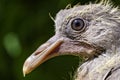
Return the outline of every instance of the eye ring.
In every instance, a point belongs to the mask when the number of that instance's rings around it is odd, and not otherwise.
[[[80,18],[75,18],[77,19],[72,20],[71,24],[71,28],[76,31],[83,31],[85,28],[85,21],[84,20]]]

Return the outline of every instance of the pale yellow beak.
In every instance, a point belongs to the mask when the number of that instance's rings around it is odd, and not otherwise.
[[[32,71],[41,64],[48,59],[52,57],[57,55],[58,54],[51,53],[62,44],[63,40],[63,38],[61,38],[52,43],[47,42],[39,47],[30,57],[28,57],[23,66],[23,72],[24,76]]]

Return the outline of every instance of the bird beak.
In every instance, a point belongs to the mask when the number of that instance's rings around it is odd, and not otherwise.
[[[23,72],[24,76],[32,71],[41,64],[47,60],[54,56],[57,56],[58,54],[53,53],[55,50],[57,48],[62,44],[63,40],[63,38],[60,38],[56,40],[55,41],[53,36],[52,38],[42,45],[29,57],[28,57],[23,66]]]

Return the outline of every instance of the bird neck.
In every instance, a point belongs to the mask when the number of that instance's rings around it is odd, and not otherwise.
[[[101,54],[103,55],[100,55],[97,57],[91,60],[87,61],[81,65],[79,67],[77,71],[77,75],[74,76],[76,77],[75,80],[102,80],[106,79],[107,76],[112,69],[116,67],[120,66],[120,50],[118,53],[118,50],[116,54],[116,51],[114,54],[113,51],[109,51],[111,50],[107,51],[108,52]]]

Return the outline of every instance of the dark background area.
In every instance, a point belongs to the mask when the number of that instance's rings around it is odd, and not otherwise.
[[[23,64],[26,58],[39,46],[46,41],[52,36],[54,35],[54,22],[50,19],[49,12],[54,18],[56,14],[60,9],[64,9],[68,4],[70,4],[74,5],[80,2],[81,4],[85,4],[90,2],[90,0],[43,0],[0,0],[0,79],[9,80],[72,80],[72,78],[71,78],[79,63],[80,58],[79,58],[75,56],[61,56],[53,58],[47,61],[41,65],[35,70],[31,73],[25,76],[24,78],[23,75],[22,70]],[[116,5],[120,5],[120,0],[113,0],[114,4]],[[94,2],[96,0],[91,0],[91,2]]]

